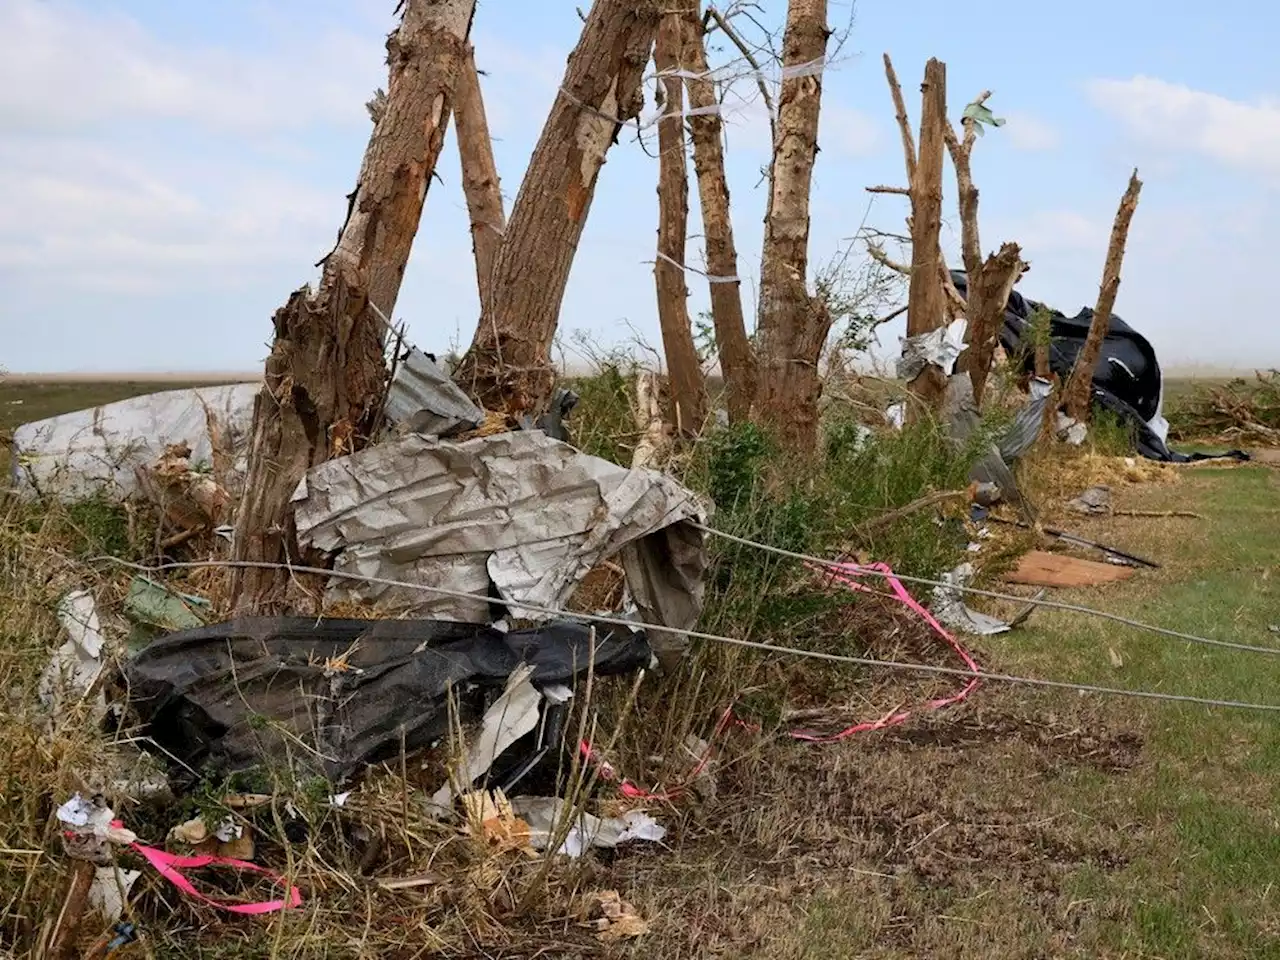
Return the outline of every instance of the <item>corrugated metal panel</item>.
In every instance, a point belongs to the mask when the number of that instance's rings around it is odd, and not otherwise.
[[[388,392],[386,414],[391,421],[408,426],[418,432],[443,436],[462,430],[474,428],[484,421],[484,414],[431,358],[416,348],[410,348],[408,355],[398,367]]]

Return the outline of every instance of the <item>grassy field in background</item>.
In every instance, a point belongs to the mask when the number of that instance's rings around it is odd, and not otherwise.
[[[661,816],[681,820],[671,847],[636,845],[598,868],[652,923],[635,956],[750,956],[795,960],[841,957],[1023,957],[1280,958],[1280,806],[1280,715],[984,685],[965,706],[927,716],[902,727],[821,747],[771,739],[741,761],[718,771],[715,800]],[[1170,481],[1115,485],[1116,509],[1197,512],[1202,518],[1083,518],[1061,514],[1061,497],[1030,491],[1059,527],[1158,561],[1161,566],[1105,588],[1058,592],[1053,596],[1216,639],[1280,648],[1280,469],[1252,466],[1169,469]],[[1280,704],[1280,657],[1204,647],[1065,612],[1040,610],[1019,630],[970,644],[985,669],[1119,687]],[[179,381],[19,382],[0,380],[0,436],[20,423],[147,392],[193,385]],[[854,712],[877,717],[901,702],[850,702]],[[1168,380],[1165,397],[1174,399],[1202,380]]]

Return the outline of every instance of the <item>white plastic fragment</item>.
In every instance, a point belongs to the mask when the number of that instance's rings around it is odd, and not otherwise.
[[[257,383],[248,383],[153,393],[21,425],[13,433],[13,472],[16,489],[25,496],[44,494],[70,500],[83,499],[98,494],[122,500],[138,491],[137,468],[153,463],[172,443],[190,446],[192,465],[212,464],[215,439],[210,432],[211,421],[221,445],[230,449],[235,472],[243,473]]]
[[[822,56],[813,60],[798,64],[783,66],[781,72],[781,79],[785,80],[795,78],[810,76],[820,76],[825,71],[827,64],[826,57]]]
[[[56,810],[56,817],[67,828],[64,840],[70,853],[81,859],[100,859],[106,852],[108,843],[127,844],[137,841],[136,835],[132,831],[113,825],[115,813],[101,798],[87,799],[78,792]]]
[[[141,875],[140,870],[125,870],[113,865],[98,866],[88,896],[89,908],[98,910],[105,924],[113,924],[120,920],[133,886]]]
[[[738,275],[713,275],[705,272],[689,264],[683,264],[659,250],[656,254],[657,258],[682,270],[700,275],[709,283],[713,284],[720,283],[737,283],[741,281]]]
[[[1088,436],[1088,428],[1086,424],[1072,418],[1059,411],[1056,422],[1056,432],[1060,440],[1064,441],[1073,446],[1080,446]]]
[[[56,810],[57,819],[68,826],[76,828],[103,829],[110,824],[113,814],[110,807],[96,804],[91,800],[85,798],[78,792]]]
[[[621,844],[635,841],[660,842],[666,835],[665,828],[644,811],[633,810],[618,818],[601,818],[584,811],[572,813],[560,797],[523,797],[512,800],[514,813],[530,825],[530,845],[539,850],[547,850],[564,823],[563,818],[568,814],[574,818],[564,840],[555,853],[575,859],[592,847],[611,849]]]
[[[471,784],[486,773],[501,754],[521,738],[535,730],[539,719],[542,696],[530,681],[533,671],[532,667],[524,665],[511,674],[504,692],[485,713],[478,733],[469,748],[463,765],[457,775],[457,783],[465,793]],[[454,796],[452,780],[443,786],[432,796],[432,804],[441,808],[449,808]]]
[[[56,649],[40,680],[37,691],[40,702],[57,714],[67,702],[68,698],[79,700],[90,691],[101,674],[103,667],[101,658],[105,642],[93,595],[85,590],[76,590],[65,595],[58,605],[58,619],[67,637],[63,644]],[[105,695],[99,690],[99,711],[106,711]]]

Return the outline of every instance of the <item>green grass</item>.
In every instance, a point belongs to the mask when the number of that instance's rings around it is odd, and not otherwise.
[[[1073,803],[1088,811],[1122,803],[1146,838],[1140,856],[1102,885],[1111,895],[1129,898],[1130,911],[1101,929],[1101,943],[1145,956],[1280,956],[1280,909],[1270,885],[1280,862],[1280,830],[1273,810],[1280,797],[1280,715],[1133,703],[1125,711],[1143,721],[1150,759],[1121,791],[1108,779],[1084,779],[1073,785]],[[1117,587],[1068,593],[1064,597],[1209,638],[1280,648],[1280,638],[1267,629],[1280,621],[1276,529],[1280,514],[1280,472],[1260,468],[1188,470],[1182,484],[1130,488],[1124,506],[1141,509],[1194,509],[1207,519],[1116,519],[1073,525],[1085,535],[1158,560],[1164,566]],[[1069,677],[1091,683],[1263,703],[1280,703],[1280,656],[1212,649],[1066,613],[1038,612],[1025,631],[1000,637],[989,644],[1004,668],[1042,676]],[[1112,650],[1124,665],[1113,665]]]

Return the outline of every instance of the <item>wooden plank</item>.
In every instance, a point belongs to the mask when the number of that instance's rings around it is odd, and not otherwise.
[[[1132,568],[1097,562],[1044,551],[1031,551],[1020,558],[1017,568],[1003,578],[1009,583],[1050,587],[1070,587],[1093,586],[1127,580],[1136,572]]]

